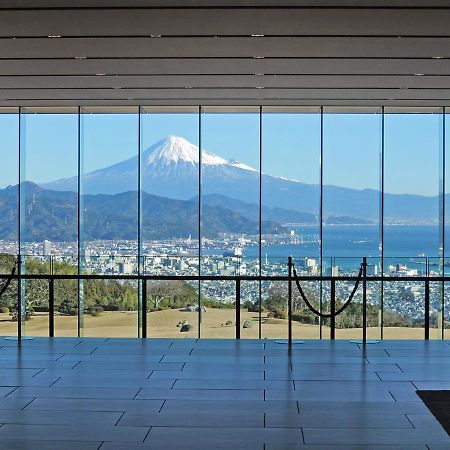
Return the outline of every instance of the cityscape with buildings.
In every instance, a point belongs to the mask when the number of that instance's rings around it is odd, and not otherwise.
[[[149,275],[193,277],[188,283],[198,290],[199,259],[201,274],[213,277],[242,276],[256,276],[260,275],[259,258],[244,256],[248,248],[257,250],[258,236],[222,235],[218,241],[202,239],[202,256],[198,257],[198,241],[193,238],[143,242],[141,252],[141,273]],[[81,253],[81,270],[87,274],[114,275],[131,275],[139,273],[138,245],[136,241],[99,241],[86,242]],[[404,277],[404,281],[385,281],[383,289],[383,303],[385,309],[419,321],[423,318],[424,306],[424,284],[416,281],[408,281],[408,277],[422,275],[423,267],[415,263],[405,263],[387,264],[385,270],[386,280],[391,276]],[[46,262],[63,262],[77,267],[78,257],[77,242],[55,242],[45,241],[24,244],[21,252],[25,260],[24,268],[26,272],[26,259],[31,258]],[[235,300],[235,282],[227,280],[219,279],[201,282],[202,295],[226,304],[232,304]],[[327,258],[321,273],[326,276],[356,276],[360,266],[361,258],[353,258],[344,265],[339,266],[339,259]],[[257,304],[260,297],[266,297],[274,281],[267,280],[261,282],[261,287],[257,281],[246,281],[241,284],[241,302],[250,301]],[[273,257],[261,251],[261,274],[268,277],[272,276],[287,275],[287,256]],[[433,311],[439,310],[444,294],[446,317],[450,308],[450,286],[436,282],[430,284],[430,303]],[[294,262],[299,276],[316,276],[321,274],[319,257],[297,257],[293,254]],[[315,299],[321,298],[326,302],[330,295],[330,282],[305,282],[307,292]],[[379,282],[368,282],[367,301],[376,308],[380,303],[381,291]],[[354,282],[336,282],[336,298],[341,301],[345,301],[353,290]],[[0,253],[18,254],[17,242],[0,241]],[[367,276],[376,276],[381,274],[380,261],[367,263]],[[360,288],[355,295],[355,302],[362,302],[362,292]],[[283,242],[288,246],[294,237],[290,236]],[[276,244],[284,241],[280,238],[276,238]],[[430,270],[430,276],[438,273]]]

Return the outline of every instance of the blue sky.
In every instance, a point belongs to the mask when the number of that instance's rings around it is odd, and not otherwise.
[[[385,114],[385,192],[437,195],[438,189],[440,134],[440,120],[438,115],[412,114]],[[377,189],[379,185],[379,155],[381,144],[381,115],[369,114],[324,114],[324,183],[360,189],[365,188]],[[320,117],[316,114],[263,114],[262,142],[263,154],[262,166],[265,173],[292,178],[308,183],[318,183],[320,174]],[[77,168],[77,115],[28,114],[22,124],[22,152],[26,159],[26,178],[38,183],[75,175]],[[115,115],[85,114],[82,120],[84,168],[87,172],[112,164],[136,155],[138,143],[138,115]],[[202,114],[202,147],[229,159],[234,159],[259,168],[259,114]],[[198,145],[198,114],[146,114],[141,116],[143,148],[146,148],[163,137],[172,134],[181,136]],[[2,157],[2,169],[0,173],[0,186],[17,183],[18,118],[13,115],[0,115],[0,150]]]

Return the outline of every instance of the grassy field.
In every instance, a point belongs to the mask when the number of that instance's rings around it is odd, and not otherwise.
[[[187,312],[176,310],[164,310],[147,314],[148,332],[148,337],[187,338],[196,338],[198,334],[198,314],[193,312]],[[84,315],[84,336],[97,337],[137,337],[137,312],[132,312],[103,312],[96,317]],[[235,338],[235,311],[231,309],[208,309],[207,313],[202,313],[201,334],[202,338]],[[287,338],[287,320],[277,319],[269,319],[263,315],[263,321],[261,327],[262,338]],[[25,323],[25,334],[32,336],[48,336],[48,313],[38,313]],[[259,329],[258,314],[241,310],[241,338],[258,338]],[[384,327],[384,339],[424,339],[424,328],[404,328]],[[55,336],[77,336],[77,317],[55,315]],[[293,322],[293,337],[299,339],[319,339],[319,327],[315,325],[309,325]],[[17,335],[17,322],[12,321],[9,316],[0,313],[0,335]],[[362,330],[358,328],[351,329],[336,329],[336,339],[358,339],[362,337]],[[193,326],[193,330],[182,334],[177,326],[178,322],[185,320]],[[368,328],[368,338],[374,339],[379,337],[379,328]],[[438,338],[438,330],[432,329],[429,334],[432,339]],[[323,338],[329,338],[329,328],[323,326]],[[252,323],[252,327],[243,329],[242,325],[247,319]],[[450,330],[445,330],[445,337],[450,339]],[[227,321],[231,321],[233,325],[226,325]]]

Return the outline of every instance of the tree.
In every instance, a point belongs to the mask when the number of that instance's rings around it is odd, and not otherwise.
[[[174,307],[174,308],[186,306],[190,304],[198,302],[198,295],[195,289],[184,281],[180,280],[149,280],[147,283],[147,301],[153,311],[163,308]]]

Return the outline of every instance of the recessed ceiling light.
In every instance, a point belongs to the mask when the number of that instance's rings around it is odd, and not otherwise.
[[[160,38],[163,36],[160,34],[151,34],[150,37],[153,38]]]
[[[259,89],[264,89],[264,87],[262,86],[257,86],[254,88]]]
[[[266,35],[262,34],[251,34],[251,37],[263,37]]]
[[[106,74],[104,73],[97,73],[94,75],[99,76],[106,76]]]
[[[424,76],[424,74],[422,73],[415,73],[414,76]]]
[[[85,56],[76,56],[75,59],[80,60],[84,60],[88,58]]]
[[[432,59],[442,59],[445,57],[441,56],[432,56]]]
[[[48,38],[61,38],[61,35],[48,35]]]
[[[264,56],[253,56],[254,59],[264,59]]]
[[[256,73],[253,75],[258,76],[263,76],[266,74],[262,73]]]

